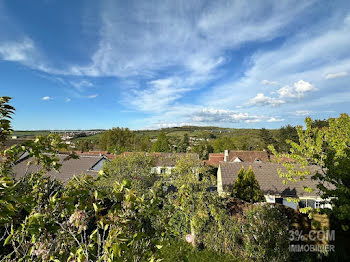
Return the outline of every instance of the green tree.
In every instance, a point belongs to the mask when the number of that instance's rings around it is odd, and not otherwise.
[[[268,150],[268,146],[271,145],[273,145],[277,147],[278,145],[277,141],[275,139],[272,135],[270,131],[264,128],[260,129],[260,136],[264,144],[266,150]]]
[[[227,136],[223,136],[223,137],[216,139],[213,141],[212,146],[214,150],[215,153],[225,152],[223,151],[227,149],[230,150],[236,149],[236,146],[233,139]]]
[[[148,188],[152,186],[156,180],[156,175],[151,172],[154,165],[154,157],[146,153],[133,152],[125,156],[116,156],[116,158],[111,161],[106,161],[103,167],[105,178],[100,181],[104,185],[109,185],[115,182],[121,183],[125,180],[129,181],[132,188],[136,190],[137,192],[144,193]]]
[[[297,142],[298,140],[298,135],[297,128],[293,126],[289,125],[286,126],[282,127],[281,127],[278,132],[278,137],[279,151],[284,152],[289,152],[290,146],[288,142],[287,144],[287,140],[294,141],[292,142]]]
[[[185,133],[183,139],[179,144],[177,148],[177,152],[181,152],[186,153],[189,146],[190,146],[189,137],[187,133]]]
[[[198,145],[194,145],[192,150],[193,152],[198,154],[200,158],[200,159],[205,160],[203,159],[208,159],[209,155],[209,153],[213,153],[214,151],[213,147],[206,141],[200,141]]]
[[[149,136],[147,135],[143,135],[145,136],[137,136],[136,139],[136,151],[146,152],[150,152],[152,145],[152,143]]]
[[[101,150],[106,150],[114,153],[119,154],[126,151],[135,151],[136,147],[135,141],[136,141],[135,137],[135,133],[131,131],[127,128],[121,128],[117,127],[119,128],[113,128],[104,132],[100,138],[99,142],[99,146]]]
[[[255,176],[255,174],[250,165],[248,171],[245,171],[243,165],[239,172],[233,188],[233,193],[236,197],[245,201],[256,203],[254,202],[261,202],[265,201],[265,199],[263,193],[260,188],[259,184]]]
[[[85,139],[83,140],[79,140],[76,144],[76,149],[79,151],[83,152],[87,152],[94,149],[94,145],[93,144],[90,140]]]
[[[162,132],[158,135],[157,139],[158,140],[154,142],[151,149],[152,152],[170,152],[170,145],[167,137],[165,133],[163,132]]]
[[[12,99],[9,97],[3,96],[5,97],[0,97],[0,150],[8,136],[12,131],[11,126],[11,120],[15,110],[10,104],[9,106],[9,101]]]
[[[322,119],[324,120],[319,119],[315,119],[317,120],[313,120],[311,124],[311,127],[314,128],[318,128],[329,127],[329,123],[327,119]]]
[[[284,178],[284,183],[302,181],[308,176],[318,182],[318,188],[321,192],[321,196],[325,201],[331,203],[332,209],[324,209],[325,212],[332,215],[342,223],[344,229],[348,229],[350,222],[350,117],[346,114],[341,114],[339,118],[332,118],[328,119],[329,127],[313,127],[313,122],[311,118],[305,118],[306,130],[303,130],[301,126],[298,127],[299,142],[289,141],[291,149],[290,153],[278,154],[274,147],[270,147],[276,156],[278,162],[282,163],[286,170],[279,170],[280,176]],[[316,174],[312,174],[309,168],[311,165],[320,167]],[[305,191],[310,192],[311,188],[305,186]],[[292,161],[282,161],[287,158]],[[306,213],[309,209],[303,209]]]

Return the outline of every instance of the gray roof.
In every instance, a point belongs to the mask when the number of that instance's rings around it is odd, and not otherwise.
[[[285,170],[281,164],[273,163],[250,163],[244,162],[240,163],[224,162],[220,162],[220,167],[222,179],[222,183],[224,190],[230,190],[235,182],[237,178],[238,173],[242,166],[247,170],[251,166],[259,183],[261,189],[265,195],[278,195],[288,197],[294,197],[317,196],[319,195],[319,191],[316,186],[317,185],[316,181],[311,180],[308,176],[304,181],[292,183],[293,182],[288,182],[288,184],[283,184],[283,179],[279,177],[278,170],[279,169]],[[311,187],[314,191],[310,193],[304,192],[303,186]],[[315,166],[310,166],[309,168],[312,173],[316,173],[319,168]]]
[[[50,177],[56,178],[62,181],[66,182],[74,176],[79,176],[83,174],[96,175],[102,166],[103,162],[107,159],[103,156],[81,156],[77,159],[71,159],[63,161],[68,155],[60,154],[56,156],[60,159],[59,163],[63,165],[60,168],[59,172],[52,170],[47,173]],[[27,173],[31,173],[39,171],[41,167],[31,163],[27,171],[27,162],[35,160],[32,158],[28,158],[23,160],[19,162],[13,167],[13,171],[17,180],[22,177]]]

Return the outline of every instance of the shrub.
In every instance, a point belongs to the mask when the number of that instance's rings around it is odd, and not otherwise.
[[[245,220],[242,225],[243,240],[245,253],[250,257],[259,261],[284,261],[288,260],[290,256],[289,249],[290,240],[289,239],[290,235],[289,234],[290,224],[286,216],[279,211],[276,207],[269,205],[263,205],[261,206],[257,206],[248,210],[244,215]]]

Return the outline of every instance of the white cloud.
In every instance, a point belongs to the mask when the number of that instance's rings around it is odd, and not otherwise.
[[[7,42],[0,44],[0,55],[3,60],[17,62],[25,62],[30,59],[31,54],[34,50],[34,44],[32,40],[28,38],[27,38],[20,42]]]
[[[267,121],[268,122],[281,122],[285,120],[283,119],[279,119],[274,117],[270,117]]]
[[[296,110],[295,113],[295,115],[300,116],[307,116],[311,114],[312,112],[313,111],[305,110]]]
[[[131,84],[131,87],[126,90],[124,96],[125,94],[124,104],[130,107],[136,107],[136,109],[147,112],[163,112],[168,110],[179,99],[186,93],[196,89],[204,82],[208,80],[212,76],[208,75],[205,76],[191,74],[187,76],[175,77],[162,78],[149,81],[142,88],[136,85]]]
[[[93,83],[90,82],[86,80],[82,80],[80,81],[70,81],[70,84],[80,91],[84,90],[82,89],[86,87],[90,87],[94,86]]]
[[[308,92],[315,91],[317,90],[313,85],[308,82],[303,80],[299,80],[298,82],[294,83],[294,87],[296,92],[299,94],[303,95]]]
[[[235,112],[235,111],[221,109],[205,108],[203,109],[195,112],[191,115],[191,119],[193,122],[197,122],[202,123],[200,122],[209,123],[217,122],[232,123],[238,123],[244,121],[248,123],[257,122],[259,122],[266,117],[262,116],[251,115],[248,113]]]
[[[89,95],[88,98],[92,99],[97,97],[99,95],[97,94],[91,94],[93,95]]]
[[[294,83],[293,87],[287,86],[282,87],[282,88],[277,91],[281,99],[282,98],[303,98],[307,93],[318,90],[313,86],[313,85],[308,82],[303,80],[299,80],[299,81]]]
[[[249,100],[246,104],[246,105],[251,106],[263,106],[267,105],[276,106],[286,103],[284,100],[276,98],[274,98],[266,96],[262,93],[258,93],[255,97]]]
[[[331,79],[343,77],[347,76],[348,74],[347,72],[343,71],[344,72],[330,73],[325,76],[325,79]]]
[[[280,84],[276,81],[263,80],[262,79],[261,84],[266,85],[276,85]]]
[[[297,93],[296,95],[294,88],[289,86],[285,86],[276,91],[278,92],[276,93],[278,93],[280,97],[287,98],[295,98],[297,97]]]
[[[72,100],[70,98],[65,98],[67,99],[64,101],[69,102]]]
[[[205,5],[197,1],[186,1],[186,5],[176,1],[162,1],[147,3],[141,1],[122,7],[113,1],[105,1],[102,6],[102,27],[100,31],[101,37],[97,50],[91,57],[91,63],[86,65],[72,65],[69,72],[77,75],[104,76],[117,76],[122,77],[140,75],[153,75],[155,71],[172,66],[181,67],[181,70],[188,70],[197,74],[202,74],[214,70],[227,61],[224,54],[227,49],[238,47],[244,43],[252,41],[260,41],[269,40],[288,33],[283,29],[314,2],[310,1],[296,4],[292,2],[277,2],[268,0],[262,3],[256,1],[253,5],[245,2],[235,1],[231,2],[213,1]],[[272,7],[267,9],[266,5]]]
[[[45,96],[41,98],[42,100],[46,101],[53,100],[53,98],[49,96]]]

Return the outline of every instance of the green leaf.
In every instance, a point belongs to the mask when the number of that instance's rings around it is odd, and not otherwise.
[[[4,246],[8,244],[9,244],[13,237],[13,236],[11,233],[5,240],[4,242]]]

